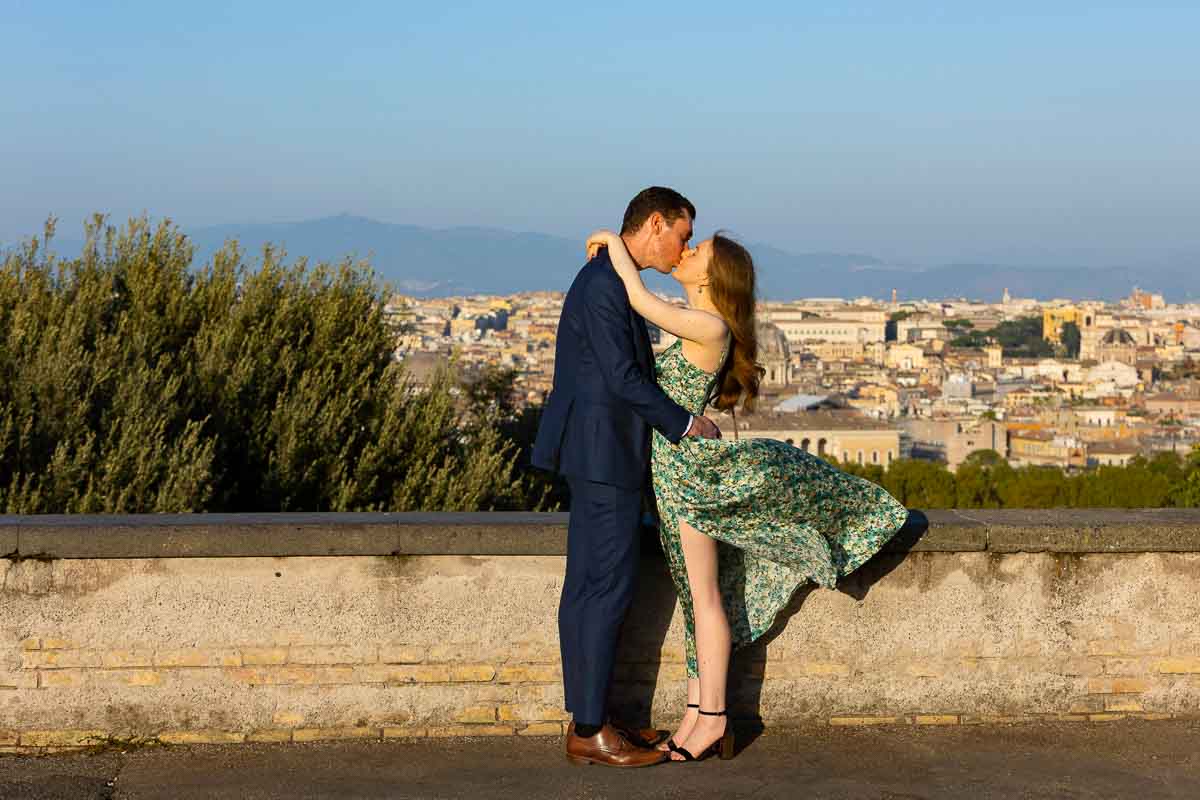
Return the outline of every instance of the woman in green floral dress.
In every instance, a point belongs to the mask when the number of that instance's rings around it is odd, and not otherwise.
[[[684,615],[688,677],[688,708],[670,743],[673,760],[687,760],[726,739],[725,693],[730,650],[749,644],[765,632],[798,587],[810,581],[827,588],[870,558],[902,527],[908,516],[904,507],[881,487],[837,469],[823,460],[783,442],[767,439],[727,440],[685,439],[675,446],[655,432],[652,448],[653,483],[661,519],[660,534]],[[619,235],[601,230],[588,239],[589,255],[605,246],[638,314],[680,339],[657,357],[658,383],[669,396],[697,416],[710,404],[721,410],[753,407],[762,370],[756,363],[754,266],[748,251],[720,233],[684,253],[672,276],[685,288],[687,308],[667,303],[647,290]]]

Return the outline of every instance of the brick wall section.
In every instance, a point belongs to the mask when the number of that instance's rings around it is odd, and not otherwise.
[[[555,616],[563,562],[558,555],[354,556],[0,559],[0,752],[48,751],[137,736],[175,744],[442,736],[561,735],[564,726]],[[999,552],[948,548],[882,556],[833,591],[801,590],[768,641],[737,655],[730,706],[738,718],[760,718],[770,725],[987,724],[1045,718],[1095,723],[1131,716],[1150,718],[1200,717],[1200,552]],[[666,726],[682,711],[685,679],[679,614],[661,561],[646,558],[634,613],[622,644],[614,703],[625,717]]]
[[[404,643],[309,645],[251,645],[227,647],[83,649],[68,639],[32,637],[20,642],[20,668],[0,676],[0,690],[38,690],[50,701],[55,689],[82,690],[223,685],[249,690],[255,687],[288,687],[318,693],[327,687],[342,686],[387,688],[422,687],[463,690],[457,695],[474,704],[450,708],[434,719],[416,722],[404,714],[343,726],[311,726],[309,713],[281,710],[272,714],[271,727],[246,730],[175,730],[109,731],[102,729],[0,730],[0,745],[10,749],[50,749],[98,743],[108,737],[152,736],[170,744],[214,744],[250,741],[310,741],[330,739],[500,735],[561,735],[568,715],[561,709],[557,652],[532,642],[517,645],[508,657],[528,658],[537,663],[466,663],[455,661],[446,646]],[[457,645],[454,651],[485,648]]]

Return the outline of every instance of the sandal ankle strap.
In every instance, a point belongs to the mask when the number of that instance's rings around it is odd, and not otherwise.
[[[698,709],[700,708],[699,704],[693,704],[689,703],[685,705],[688,708],[694,708]]]
[[[727,716],[727,710],[717,711],[709,711],[699,710],[699,714],[703,715],[712,716]]]

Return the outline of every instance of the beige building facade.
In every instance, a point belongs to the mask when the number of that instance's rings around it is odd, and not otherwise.
[[[924,348],[915,344],[901,343],[892,343],[888,345],[885,360],[886,366],[893,369],[906,370],[920,370],[926,366],[926,354]]]
[[[1007,426],[1003,423],[988,420],[966,419],[905,419],[902,424],[905,430],[912,440],[914,456],[930,460],[944,461],[950,470],[955,471],[971,453],[981,450],[992,450],[1005,459],[1009,454]]]
[[[1030,431],[1012,432],[1009,439],[1010,453],[1010,463],[1014,466],[1051,466],[1067,469],[1080,469],[1086,467],[1088,462],[1087,449],[1085,443],[1075,437],[1057,435],[1048,431]]]
[[[874,464],[886,467],[900,456],[900,430],[865,418],[856,412],[834,411],[813,411],[793,413],[757,414],[738,417],[736,435],[740,438],[766,438],[785,442],[812,454],[860,464]],[[723,418],[720,422],[724,438],[734,438],[731,418]]]
[[[886,327],[886,318],[878,322],[819,317],[800,318],[800,314],[772,313],[769,321],[783,332],[791,346],[795,348],[807,342],[826,342],[848,344],[862,344],[885,341]]]

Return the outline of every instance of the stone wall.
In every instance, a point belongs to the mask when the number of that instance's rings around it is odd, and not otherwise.
[[[564,723],[555,613],[563,571],[565,515],[330,515],[301,515],[0,518],[0,750],[52,749],[112,738],[155,737],[167,742],[301,741],[328,738],[559,734]],[[1200,513],[1180,511],[1086,511],[918,513],[890,548],[832,591],[802,589],[767,638],[736,657],[731,703],[736,716],[778,726],[813,724],[962,724],[1035,717],[1097,722],[1127,715],[1200,717]],[[667,725],[683,710],[685,680],[680,619],[662,558],[645,555],[639,596],[623,640],[614,703],[628,720]]]

